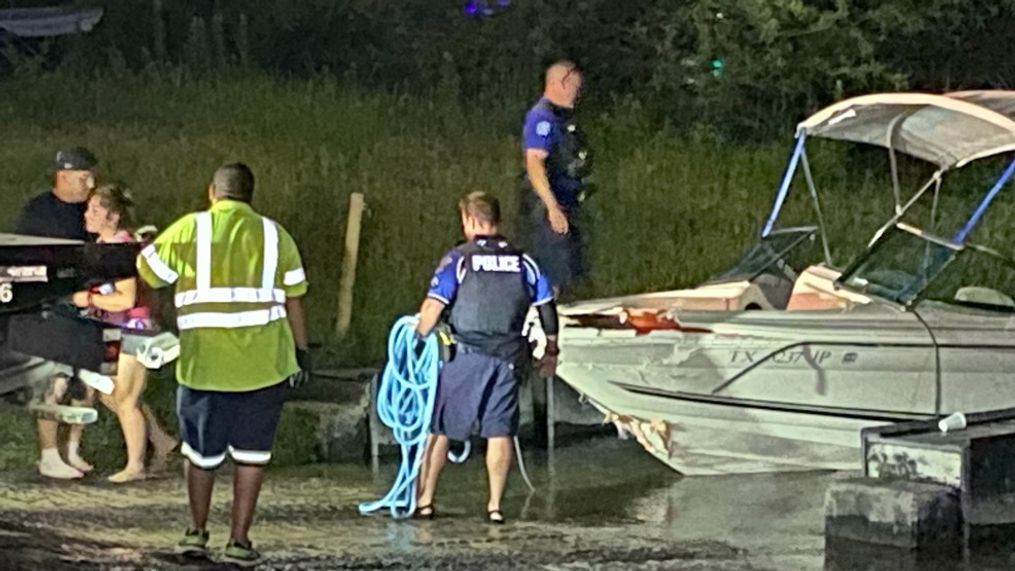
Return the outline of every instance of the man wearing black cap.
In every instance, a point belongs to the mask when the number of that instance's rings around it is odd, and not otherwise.
[[[95,169],[98,163],[94,155],[86,149],[79,147],[57,151],[53,166],[54,180],[52,189],[31,199],[24,207],[19,218],[16,232],[20,234],[56,238],[83,240],[87,241],[91,239],[85,228],[84,215],[89,194],[95,186]],[[43,476],[61,479],[80,478],[93,467],[79,456],[79,446],[83,425],[73,425],[68,436],[66,462],[60,456],[57,445],[58,426],[56,421],[41,419],[37,421],[41,456],[38,469]],[[45,402],[55,403],[61,400],[68,391],[71,381],[68,375],[58,375],[53,378],[44,397]],[[80,391],[71,391],[72,397],[83,397]],[[88,398],[77,402],[86,405]]]
[[[89,194],[95,185],[94,175],[97,161],[94,155],[86,149],[78,147],[70,149],[58,151],[54,159],[54,181],[52,189],[31,199],[24,207],[18,222],[17,233],[36,236],[83,240],[89,240],[89,234],[85,231],[84,216]]]

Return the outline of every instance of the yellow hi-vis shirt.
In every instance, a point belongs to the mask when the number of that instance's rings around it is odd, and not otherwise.
[[[255,390],[278,383],[298,371],[294,341],[284,305],[286,298],[303,296],[307,289],[306,277],[296,243],[281,225],[258,214],[246,203],[230,200],[219,200],[207,211],[189,214],[176,221],[143,250],[137,261],[139,275],[150,285],[157,288],[175,285],[175,303],[180,342],[180,353],[176,367],[177,382],[193,389],[235,392]]]

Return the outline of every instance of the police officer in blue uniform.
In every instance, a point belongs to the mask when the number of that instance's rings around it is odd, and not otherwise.
[[[546,71],[544,95],[526,115],[523,131],[523,144],[525,171],[521,185],[520,222],[532,253],[556,288],[566,288],[585,273],[581,233],[579,225],[579,209],[589,190],[590,164],[586,141],[574,120],[574,108],[582,86],[582,73],[572,61],[563,61],[552,64]]]
[[[421,307],[417,333],[420,339],[431,331],[445,313],[455,342],[453,358],[443,366],[438,386],[431,431],[421,469],[417,516],[431,518],[434,514],[433,501],[439,475],[446,462],[449,440],[465,441],[475,432],[488,440],[486,463],[489,479],[488,519],[495,524],[505,522],[500,503],[512,460],[512,439],[517,433],[519,417],[518,389],[531,357],[523,329],[530,307],[536,306],[547,340],[546,355],[540,363],[540,375],[553,376],[556,367],[558,322],[553,293],[546,277],[532,259],[499,235],[500,211],[498,201],[483,192],[474,192],[461,200],[459,207],[466,242],[452,249],[441,261],[432,279],[427,297]]]

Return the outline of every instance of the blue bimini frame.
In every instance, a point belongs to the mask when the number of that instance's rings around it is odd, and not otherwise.
[[[1003,187],[1015,173],[1015,158],[1009,165],[991,188],[984,196],[974,210],[971,216],[952,238],[952,242],[959,245],[963,244],[969,235],[982,218],[991,203]]]
[[[800,132],[797,137],[795,147],[781,182],[771,211],[761,232],[761,238],[765,238],[770,234],[779,215],[799,163],[803,151],[806,138],[806,133]]]

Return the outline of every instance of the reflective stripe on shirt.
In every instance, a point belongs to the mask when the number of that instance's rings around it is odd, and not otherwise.
[[[210,289],[211,267],[212,225],[211,213],[206,211],[196,214],[196,264],[195,273],[196,289],[198,292]]]
[[[202,290],[189,290],[178,293],[174,296],[175,307],[179,308],[200,303],[264,303],[273,302],[281,304],[286,301],[286,295],[284,290],[270,288],[266,289],[250,287],[218,287]]]
[[[177,325],[179,330],[211,328],[224,328],[228,329],[261,326],[286,317],[286,311],[284,306],[275,306],[268,309],[254,310],[238,312],[202,312],[182,315],[177,318]]]
[[[262,273],[262,289],[269,289],[273,288],[275,281],[275,275],[277,270],[279,255],[279,241],[277,229],[274,222],[266,217],[262,217],[264,233],[264,253],[262,261],[263,266]]]
[[[143,249],[141,253],[151,269],[156,275],[160,279],[169,284],[175,283],[178,278],[178,274],[169,267],[159,256],[154,245],[150,245]]]
[[[306,281],[306,275],[303,268],[297,268],[297,269],[289,271],[284,274],[283,283],[284,285],[289,286],[296,285],[305,281]]]
[[[263,240],[261,287],[211,287],[213,226],[211,211],[197,213],[195,239],[197,254],[195,273],[195,289],[178,292],[174,297],[175,306],[179,308],[206,303],[274,303],[279,304],[268,309],[231,312],[198,312],[180,315],[177,320],[179,329],[214,328],[234,328],[264,325],[286,315],[283,305],[286,300],[285,290],[274,287],[279,257],[279,243],[278,230],[272,220],[262,216]]]

